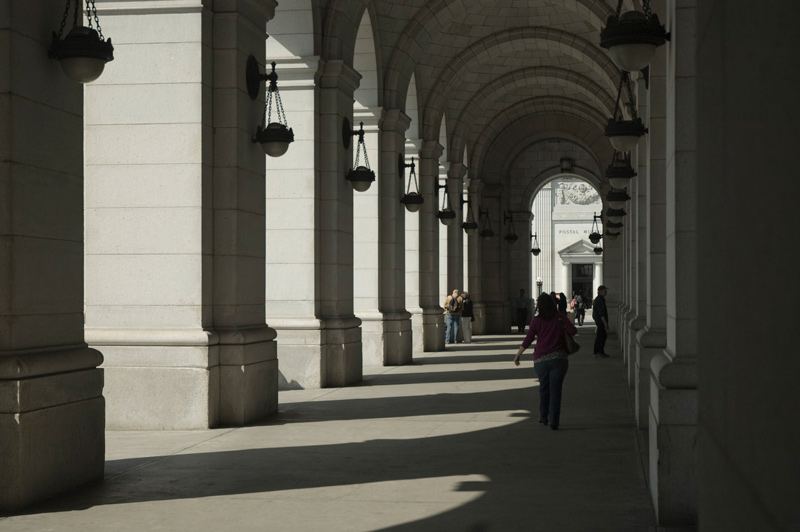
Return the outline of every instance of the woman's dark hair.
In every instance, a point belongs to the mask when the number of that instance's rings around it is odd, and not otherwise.
[[[537,298],[537,308],[536,315],[546,320],[553,318],[557,313],[557,308],[555,303],[550,294],[544,293]]]

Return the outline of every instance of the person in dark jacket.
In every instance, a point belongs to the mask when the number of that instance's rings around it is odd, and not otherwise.
[[[592,317],[595,322],[597,327],[596,331],[596,335],[593,352],[595,358],[606,358],[609,356],[604,351],[607,336],[608,324],[608,313],[605,298],[607,294],[607,287],[601,284],[597,290],[598,294],[593,303]]]
[[[473,304],[472,300],[470,299],[469,292],[463,292],[461,296],[463,300],[463,311],[461,317],[462,318],[460,323],[463,337],[463,343],[471,343],[472,337],[472,322],[474,321]]]
[[[559,313],[551,295],[544,293],[538,297],[536,315],[530,324],[529,331],[515,356],[514,364],[519,367],[521,354],[537,339],[533,354],[534,368],[539,379],[540,407],[539,405],[540,416],[538,421],[544,425],[550,425],[551,429],[557,430],[559,426],[562,385],[569,366],[564,343],[564,333],[574,336],[578,331],[565,314]]]
[[[567,311],[567,300],[566,295],[562,292],[558,294],[558,300],[557,304],[558,310],[561,313],[566,313]]]

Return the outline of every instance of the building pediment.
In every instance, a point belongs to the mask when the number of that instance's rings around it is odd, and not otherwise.
[[[586,259],[593,259],[591,261],[602,260],[602,257],[595,254],[594,251],[595,245],[585,239],[580,239],[557,252],[563,261],[564,262],[571,262],[577,259],[581,259],[582,262],[586,262]]]

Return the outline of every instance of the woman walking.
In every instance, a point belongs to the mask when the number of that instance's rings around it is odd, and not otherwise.
[[[563,313],[558,312],[555,302],[549,294],[543,294],[538,297],[536,315],[530,324],[529,331],[515,356],[514,364],[519,367],[521,354],[537,339],[533,354],[534,368],[539,379],[540,407],[539,423],[550,426],[553,431],[559,428],[562,385],[569,366],[568,357],[564,347],[564,331],[572,337],[577,333],[577,329]]]

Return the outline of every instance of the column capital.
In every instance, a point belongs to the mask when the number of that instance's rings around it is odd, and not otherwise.
[[[449,179],[463,179],[467,172],[468,168],[462,163],[458,163],[450,162],[447,174]]]
[[[320,60],[320,67],[318,72],[320,88],[338,88],[350,95],[354,94],[360,83],[361,75],[354,69],[342,60],[330,60],[324,61]]]
[[[468,190],[470,194],[481,194],[484,187],[484,183],[478,178],[474,178],[469,180]]]
[[[395,132],[405,134],[411,123],[411,118],[398,109],[383,109],[379,123],[380,130],[386,132]]]
[[[440,145],[438,141],[423,141],[420,151],[420,158],[433,159],[438,160],[444,152],[444,148]]]

